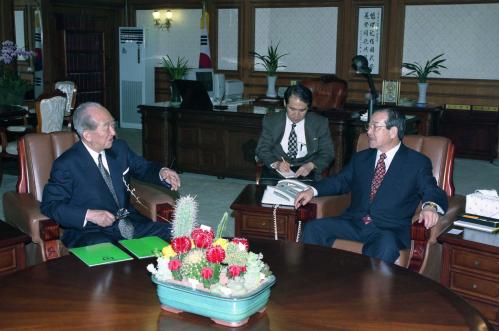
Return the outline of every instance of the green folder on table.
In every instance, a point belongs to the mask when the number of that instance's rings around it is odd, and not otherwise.
[[[112,243],[103,243],[87,246],[74,248],[70,248],[69,251],[76,256],[86,264],[91,267],[94,266],[119,262],[123,261],[132,260],[133,258]]]
[[[141,259],[155,256],[162,251],[163,248],[169,244],[162,239],[156,236],[150,236],[136,239],[122,240],[118,242],[125,247],[129,251],[138,258]]]

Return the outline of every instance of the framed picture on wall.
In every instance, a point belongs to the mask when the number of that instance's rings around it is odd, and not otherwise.
[[[366,57],[368,61],[371,73],[375,75],[379,74],[380,56],[381,35],[383,7],[359,7],[358,12],[358,25],[357,48],[357,55],[362,55]]]
[[[400,92],[400,81],[392,80],[383,80],[382,87],[382,91],[381,102],[384,104],[393,104],[397,105],[399,100]]]

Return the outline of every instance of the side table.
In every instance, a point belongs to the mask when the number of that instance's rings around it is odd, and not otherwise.
[[[5,222],[0,220],[0,276],[14,272],[26,268],[25,244],[30,241],[30,237]]]
[[[262,205],[261,201],[266,185],[247,184],[239,195],[230,207],[234,211],[235,217],[235,236],[247,238],[274,238],[274,234],[273,207]],[[299,220],[306,220],[315,218],[316,208],[315,204],[309,204],[297,210],[290,206],[282,206],[278,207],[276,214],[277,234],[279,239],[295,241],[297,233]]]
[[[464,298],[487,318],[497,331],[499,328],[499,247],[463,239],[462,234],[451,234],[447,232],[438,237],[438,241],[443,244],[441,282],[445,286]]]

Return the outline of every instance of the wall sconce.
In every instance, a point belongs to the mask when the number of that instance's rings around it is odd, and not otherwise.
[[[173,14],[170,10],[162,11],[158,10],[154,10],[152,14],[155,26],[161,29],[165,29],[169,31],[171,24],[173,20]]]

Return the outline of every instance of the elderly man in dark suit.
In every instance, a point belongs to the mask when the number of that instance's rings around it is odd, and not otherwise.
[[[301,242],[331,247],[336,239],[345,239],[363,242],[363,254],[392,263],[399,257],[399,250],[410,247],[410,237],[411,219],[419,203],[423,201],[423,207],[419,217],[419,222],[424,222],[425,228],[431,228],[438,222],[439,214],[443,214],[447,208],[447,198],[445,192],[439,188],[433,175],[431,162],[426,156],[407,147],[402,143],[405,127],[405,118],[393,109],[381,109],[374,113],[367,127],[369,149],[356,153],[348,164],[338,175],[326,178],[298,195],[295,200],[295,208],[307,204],[314,196],[335,195],[351,192],[351,204],[343,214],[337,217],[314,220],[305,225]]]
[[[313,180],[321,179],[321,173],[330,166],[334,154],[332,142],[327,119],[317,114],[309,112],[312,102],[312,92],[302,85],[298,84],[289,87],[284,94],[284,104],[287,112],[272,113],[263,118],[263,129],[256,150],[256,157],[266,165],[261,178],[283,178],[275,170],[283,172],[295,171],[298,179],[307,178]]]
[[[41,207],[41,212],[53,219],[64,228],[62,240],[66,247],[73,247],[156,235],[166,240],[170,239],[170,224],[154,222],[139,214],[128,201],[132,190],[129,185],[130,178],[134,177],[144,181],[169,187],[175,191],[180,187],[180,180],[176,172],[153,162],[149,162],[134,153],[123,140],[115,139],[115,121],[107,109],[97,103],[84,103],[78,107],[73,115],[73,124],[81,140],[75,144],[54,161],[49,180],[44,189]]]

